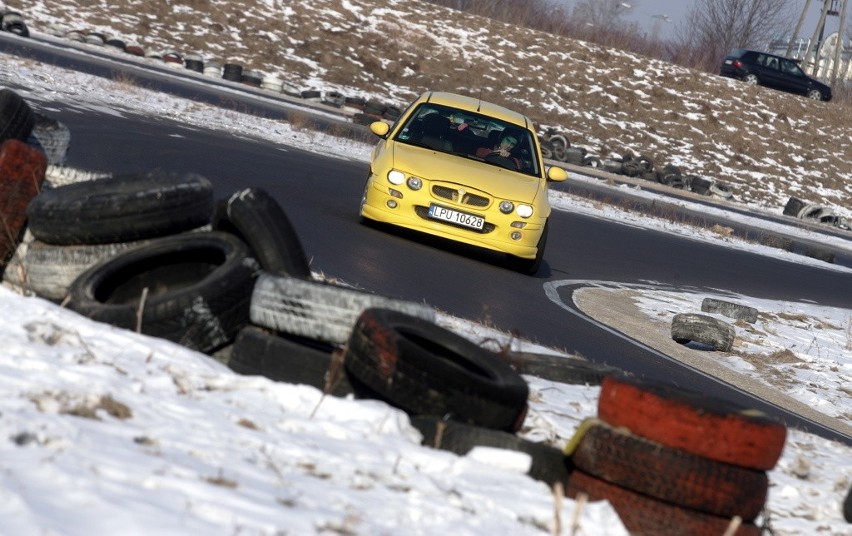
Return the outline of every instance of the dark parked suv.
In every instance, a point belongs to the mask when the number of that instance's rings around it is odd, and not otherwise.
[[[722,62],[720,73],[723,76],[739,79],[749,84],[764,86],[787,92],[803,95],[811,99],[827,101],[831,100],[832,96],[831,88],[827,85],[806,75],[800,67],[797,61],[768,53],[742,49],[732,49]]]

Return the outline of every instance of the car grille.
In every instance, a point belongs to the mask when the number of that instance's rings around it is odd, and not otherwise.
[[[438,221],[441,223],[468,230],[471,232],[476,233],[486,234],[494,231],[495,225],[486,221],[481,232],[467,227],[455,225],[451,223],[433,219],[428,217],[429,208],[424,206],[414,206],[415,212],[419,217],[433,222]]]
[[[460,195],[460,190],[456,188],[440,185],[433,185],[432,192],[435,196],[452,201],[452,202],[479,208],[486,207],[490,205],[490,199],[486,197],[462,190]]]

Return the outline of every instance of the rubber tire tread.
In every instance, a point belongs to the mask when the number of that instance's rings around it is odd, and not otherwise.
[[[296,384],[310,385],[335,396],[343,397],[353,392],[345,374],[342,357],[339,361],[339,371],[331,388],[327,389],[328,375],[334,364],[334,352],[339,350],[331,346],[322,347],[313,341],[279,335],[255,326],[246,326],[236,336],[228,366],[239,374],[264,376],[274,381]]]
[[[781,456],[786,438],[786,427],[760,411],[734,404],[728,401],[677,387],[671,384],[621,375],[607,377],[602,381],[598,404],[598,417],[612,426],[622,426],[639,436],[664,445],[721,462],[758,470],[771,470]]]
[[[569,458],[556,448],[545,444],[533,442],[505,432],[432,417],[413,417],[410,422],[423,436],[422,445],[455,453],[461,455],[467,455],[475,446],[484,446],[526,453],[530,456],[532,463],[527,474],[531,477],[552,486],[557,483],[564,483],[569,473]]]
[[[565,493],[568,498],[576,499],[581,492],[591,501],[607,500],[612,505],[626,528],[631,535],[675,536],[719,536],[726,533],[731,519],[700,512],[667,503],[610,483],[578,470],[574,470],[567,479]],[[745,522],[734,532],[734,536],[761,536],[762,530],[753,524]]]
[[[718,462],[639,437],[622,428],[616,429],[600,421],[587,428],[571,457],[574,466],[588,474],[636,492],[676,505],[727,518],[738,516],[747,521],[753,521],[765,507],[769,483],[766,472]]]
[[[671,338],[680,343],[692,341],[707,345],[718,351],[726,352],[731,350],[735,336],[735,332],[733,326],[719,319],[706,315],[694,313],[681,313],[675,315],[671,322]]]
[[[15,139],[21,141],[26,141],[29,137],[33,129],[35,118],[32,110],[29,105],[19,94],[8,88],[4,88],[0,90],[0,142],[10,139]]]
[[[345,364],[347,372],[385,401],[411,415],[429,415],[513,433],[520,429],[527,411],[529,389],[523,378],[508,365],[494,356],[492,352],[455,333],[427,320],[396,311],[374,308],[365,310],[358,318],[346,347]]]
[[[431,321],[435,321],[435,310],[423,304],[391,298],[357,289],[316,281],[309,281],[282,274],[273,274],[265,272],[259,276],[252,293],[250,313],[252,323],[275,331],[341,345],[346,342],[358,317],[366,308],[377,307],[396,310]]]
[[[4,274],[4,280],[31,292],[40,297],[57,302],[65,298],[71,285],[77,277],[97,263],[102,262],[126,251],[148,243],[148,241],[124,242],[108,244],[59,246],[34,240],[24,248],[20,248],[10,261]]]
[[[249,323],[249,298],[259,267],[254,259],[248,256],[248,247],[236,237],[225,233],[211,232],[193,232],[155,239],[149,243],[97,264],[79,276],[69,288],[69,308],[89,318],[135,331],[140,300],[144,286],[154,290],[147,296],[142,314],[141,333],[166,339],[204,353],[209,353],[232,342],[239,331]]]
[[[236,192],[226,199],[217,204],[217,209],[213,219],[213,229],[232,233],[246,242],[263,270],[273,273],[281,273],[304,279],[311,279],[311,272],[304,250],[296,232],[289,219],[280,205],[267,191],[256,188],[248,188]]]
[[[64,164],[71,137],[70,131],[64,123],[39,113],[34,113],[35,120],[30,139],[35,139],[46,155],[48,164],[58,166]]]
[[[783,210],[783,214],[792,217],[797,218],[801,210],[805,207],[806,203],[802,200],[798,198],[794,197],[790,197]]]
[[[43,242],[60,245],[113,243],[141,240],[176,234],[210,224],[214,210],[213,187],[207,178],[194,174],[182,174],[154,171],[141,175],[132,174],[64,185],[43,192],[35,198],[28,208],[29,228],[33,235]]]
[[[14,254],[21,240],[26,224],[27,207],[38,194],[44,181],[48,162],[44,153],[17,139],[10,139],[0,143],[0,266],[5,267],[8,261]]]
[[[621,373],[620,369],[591,362],[581,358],[526,352],[500,352],[496,354],[499,358],[510,365],[518,374],[529,375],[555,382],[573,385],[600,385],[604,377],[608,375]]]
[[[758,312],[756,308],[728,301],[708,297],[702,300],[701,309],[702,312],[717,313],[727,317],[754,324],[757,320]]]

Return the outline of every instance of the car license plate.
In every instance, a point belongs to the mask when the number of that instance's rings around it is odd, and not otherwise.
[[[428,214],[431,218],[457,224],[466,227],[479,230],[483,229],[485,221],[482,217],[457,211],[452,209],[437,205],[430,205]]]

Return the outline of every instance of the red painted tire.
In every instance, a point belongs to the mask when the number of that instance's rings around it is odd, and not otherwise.
[[[710,460],[642,438],[622,428],[615,428],[599,420],[585,431],[577,447],[571,454],[571,461],[575,467],[590,475],[641,494],[687,508],[727,518],[738,516],[747,521],[753,521],[764,508],[768,490],[768,478],[765,472]]]
[[[590,501],[607,500],[612,505],[627,530],[632,534],[638,534],[660,536],[718,536],[724,534],[733,520],[728,518],[695,511],[649,497],[594,477],[576,469],[568,477],[565,490],[567,496],[575,500],[580,493],[585,493]],[[759,536],[762,532],[760,528],[751,523],[742,523],[733,534],[737,536]]]
[[[652,382],[631,377],[609,376],[602,383],[598,406],[598,417],[613,426],[624,426],[637,435],[662,444],[714,460],[759,470],[770,470],[775,466],[782,452],[786,437],[786,427],[760,411],[741,407],[726,401],[678,388],[670,384]]]
[[[28,205],[41,189],[47,166],[47,160],[44,153],[21,141],[14,139],[8,139],[0,145],[0,266],[5,266],[17,248],[27,218],[26,213]]]

